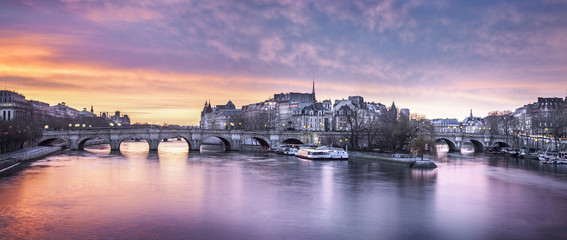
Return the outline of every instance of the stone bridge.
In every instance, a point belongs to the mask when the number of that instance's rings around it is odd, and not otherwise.
[[[498,135],[471,134],[461,133],[455,132],[453,133],[434,133],[433,138],[437,141],[444,141],[449,147],[449,151],[460,151],[464,143],[471,143],[475,151],[483,151],[485,147],[497,145],[502,147],[506,147],[511,146],[512,136]]]
[[[238,151],[242,150],[244,141],[251,139],[255,140],[260,144],[263,149],[268,149],[272,146],[277,146],[284,143],[318,144],[321,136],[328,137],[341,136],[345,133],[331,133],[295,131],[266,131],[226,130],[182,129],[177,129],[153,127],[147,127],[143,128],[93,128],[73,130],[57,131],[45,131],[40,139],[36,140],[36,145],[49,145],[56,140],[63,140],[71,150],[83,150],[86,142],[89,140],[101,139],[110,144],[111,150],[119,150],[122,142],[128,140],[145,140],[149,145],[149,151],[157,151],[160,142],[165,139],[176,138],[182,138],[187,142],[189,150],[199,150],[201,145],[206,139],[213,138],[219,138],[224,144],[226,150]]]
[[[157,127],[123,127],[121,128],[90,128],[60,131],[45,131],[40,139],[36,140],[32,145],[49,145],[56,140],[62,140],[72,150],[83,150],[86,142],[90,140],[101,139],[110,144],[111,150],[119,150],[122,142],[128,140],[144,140],[148,143],[150,151],[157,151],[160,142],[165,139],[176,138],[181,138],[186,141],[190,150],[198,150],[205,140],[211,138],[218,138],[223,142],[226,150],[237,151],[243,150],[244,142],[250,139],[256,140],[264,150],[284,143],[321,144],[336,144],[343,145],[347,143],[348,132],[316,132],[294,131],[260,130],[241,130],[187,129],[180,129]],[[471,143],[476,151],[482,151],[485,147],[495,145],[510,146],[511,137],[500,135],[465,134],[461,133],[436,133],[432,136],[438,141],[444,141],[449,147],[449,151],[460,151],[464,143]]]

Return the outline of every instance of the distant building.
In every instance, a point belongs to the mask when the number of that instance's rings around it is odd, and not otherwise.
[[[54,117],[63,118],[68,118],[73,119],[79,116],[80,111],[77,110],[68,106],[67,106],[65,102],[63,102],[51,107],[50,107]]]
[[[333,112],[329,109],[325,108],[323,103],[315,103],[301,109],[301,110],[295,112],[292,118],[294,123],[298,130],[311,131],[329,131],[332,127],[331,120],[332,122]]]
[[[433,125],[435,133],[436,132],[450,133],[453,132],[460,132],[461,130],[460,126],[461,126],[459,121],[458,120],[453,118],[449,119],[450,118],[447,118],[443,119],[435,119],[431,120],[431,124]]]
[[[400,119],[403,118],[409,121],[410,117],[410,110],[406,108],[401,108],[399,113],[399,117]]]
[[[567,130],[556,128],[562,125],[567,128],[566,124],[561,122],[563,119],[567,118],[567,96],[565,99],[557,97],[543,98],[545,97],[538,97],[538,101],[532,104],[531,105],[530,117],[531,123],[530,129],[532,134],[551,134],[564,135]]]
[[[471,109],[469,117],[465,118],[461,124],[460,128],[461,128],[463,133],[467,133],[472,134],[481,133],[483,129],[484,126],[482,118],[478,117],[474,117]]]
[[[117,110],[116,110],[114,115],[107,118],[107,121],[113,125],[122,126],[129,125],[131,124],[129,116],[125,114],[121,116],[121,112]]]
[[[87,108],[83,108],[83,109],[80,113],[79,111],[79,116],[86,117],[96,117],[96,113],[95,115],[93,111],[93,106],[91,106],[91,110],[89,111],[87,111]]]
[[[333,107],[333,131],[350,131],[353,118],[360,118],[360,121],[367,123],[371,123],[373,121],[380,115],[388,111],[387,110],[386,106],[380,103],[370,102],[364,102],[364,98],[360,96],[349,96],[348,99],[335,100]]]
[[[24,96],[15,92],[4,90],[0,90],[0,109],[2,120],[6,121],[10,121],[16,119],[23,118],[30,115],[30,106],[27,102]]]
[[[233,129],[242,127],[241,114],[241,110],[236,108],[234,104],[230,100],[224,105],[216,105],[213,109],[210,103],[205,102],[205,105],[201,114],[201,120],[200,125],[202,129]]]

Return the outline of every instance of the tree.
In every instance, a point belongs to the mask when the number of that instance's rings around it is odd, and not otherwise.
[[[346,115],[347,125],[349,130],[350,140],[349,145],[356,149],[360,149],[360,141],[364,131],[368,128],[365,123],[366,118],[369,118],[368,113],[365,109],[359,108],[351,109],[346,111],[348,111]]]
[[[565,138],[567,134],[566,132],[567,124],[567,113],[563,112],[561,108],[555,108],[550,111],[547,119],[548,125],[547,129],[546,134],[554,139],[555,145],[555,149],[559,150],[559,145],[561,138]]]
[[[419,157],[423,160],[423,155],[424,157],[425,152],[429,151],[429,152],[433,157],[437,156],[437,152],[434,139],[431,138],[431,136],[423,132],[416,137],[416,138],[412,139],[411,144],[411,149],[412,155]]]

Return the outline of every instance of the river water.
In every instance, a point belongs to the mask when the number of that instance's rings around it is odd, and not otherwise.
[[[567,239],[567,166],[540,165],[537,161],[516,159],[482,154],[447,154],[437,160],[438,169],[432,170],[417,170],[394,164],[363,161],[312,161],[266,153],[222,152],[188,152],[186,142],[170,141],[161,143],[158,152],[149,152],[145,142],[124,142],[120,153],[110,153],[108,147],[85,151],[63,152],[32,163],[29,167],[10,176],[0,178],[0,239]]]

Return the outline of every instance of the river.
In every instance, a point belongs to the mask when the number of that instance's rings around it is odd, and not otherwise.
[[[435,161],[439,168],[432,170],[418,170],[395,164],[363,161],[312,161],[266,153],[236,152],[187,152],[187,143],[180,141],[161,142],[158,152],[149,152],[145,142],[124,142],[120,153],[110,153],[108,146],[100,148],[93,147],[86,151],[66,151],[32,163],[24,169],[10,176],[0,178],[0,239],[567,239],[567,166],[541,165],[536,161],[481,154],[445,154]]]

